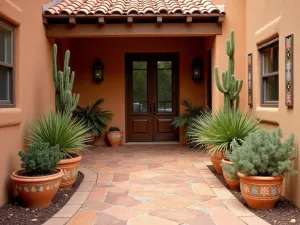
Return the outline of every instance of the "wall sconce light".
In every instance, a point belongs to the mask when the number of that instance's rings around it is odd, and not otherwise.
[[[104,68],[103,63],[98,59],[97,59],[94,64],[93,66],[94,74],[94,81],[98,83],[103,81],[104,80],[104,76],[103,72]]]
[[[197,58],[195,59],[194,60],[192,66],[193,71],[192,76],[192,80],[196,81],[200,81],[202,78],[202,70],[201,72],[202,66],[202,62]]]

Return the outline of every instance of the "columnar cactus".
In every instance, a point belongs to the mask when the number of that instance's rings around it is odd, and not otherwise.
[[[241,80],[236,80],[234,76],[234,56],[235,48],[234,33],[235,32],[231,31],[230,38],[230,40],[227,40],[226,45],[227,54],[229,58],[228,64],[228,70],[222,73],[222,81],[223,85],[222,86],[219,78],[219,74],[218,67],[215,68],[215,73],[216,83],[219,90],[221,92],[224,94],[224,111],[239,111],[239,103],[240,99],[239,95],[241,91],[243,85],[243,81]],[[235,100],[236,102],[234,107],[234,104]]]
[[[78,94],[72,94],[72,91],[75,73],[73,71],[71,74],[71,70],[69,66],[70,55],[70,51],[68,49],[65,54],[64,65],[64,71],[58,71],[57,68],[57,46],[58,45],[54,44],[53,61],[53,79],[56,90],[55,96],[56,106],[56,112],[68,113],[72,113],[76,108],[77,107],[80,95]]]

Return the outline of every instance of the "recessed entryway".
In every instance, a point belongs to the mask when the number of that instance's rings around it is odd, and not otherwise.
[[[178,131],[171,126],[172,120],[178,115],[178,93],[179,53],[150,53],[148,54],[126,54],[125,58],[126,70],[126,101],[127,114],[126,119],[127,141],[135,141],[139,142],[152,141],[178,141]]]

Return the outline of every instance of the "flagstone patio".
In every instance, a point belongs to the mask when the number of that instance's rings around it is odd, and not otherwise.
[[[72,197],[65,207],[46,223],[46,225],[58,225],[62,224],[75,225],[177,225],[232,225],[249,224],[262,225],[269,224],[257,217],[238,201],[219,181],[207,167],[210,163],[208,156],[201,152],[189,149],[184,146],[172,144],[174,145],[126,145],[118,148],[100,147],[93,148],[90,154],[84,156],[81,165],[81,171],[85,174],[85,178],[78,190]]]

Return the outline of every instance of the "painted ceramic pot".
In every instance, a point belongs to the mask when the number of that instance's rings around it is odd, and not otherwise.
[[[256,209],[269,209],[274,208],[275,203],[277,202],[281,195],[282,185],[283,180],[284,176],[273,177],[251,176],[247,176],[239,172],[237,173],[240,178],[240,186],[243,197],[247,203],[249,207]]]
[[[78,174],[79,165],[82,158],[82,156],[78,154],[73,154],[76,155],[75,157],[61,160],[58,163],[58,167],[62,170],[64,174],[60,185],[60,189],[62,189],[71,188],[72,186],[75,182]]]
[[[237,181],[233,179],[232,178],[230,174],[223,169],[223,175],[225,179],[227,184],[229,185],[230,189],[235,190],[240,190],[240,182],[238,179]],[[226,160],[224,159],[222,159],[222,163],[227,164],[225,165],[233,166],[234,163]]]
[[[121,145],[123,137],[123,131],[109,131],[107,134],[107,138],[109,142],[111,147],[117,147]]]
[[[63,176],[64,175],[61,169],[54,169],[54,174],[45,176],[28,176],[22,175],[26,170],[19,170],[14,172],[11,176],[13,183],[14,188],[22,199],[23,199],[27,207],[34,208],[44,208],[49,207],[54,196],[58,190]]]
[[[224,159],[224,153],[217,153],[219,154],[215,154],[211,155],[211,161],[218,174],[222,174],[221,175],[223,174],[223,170],[221,164],[222,159]]]

